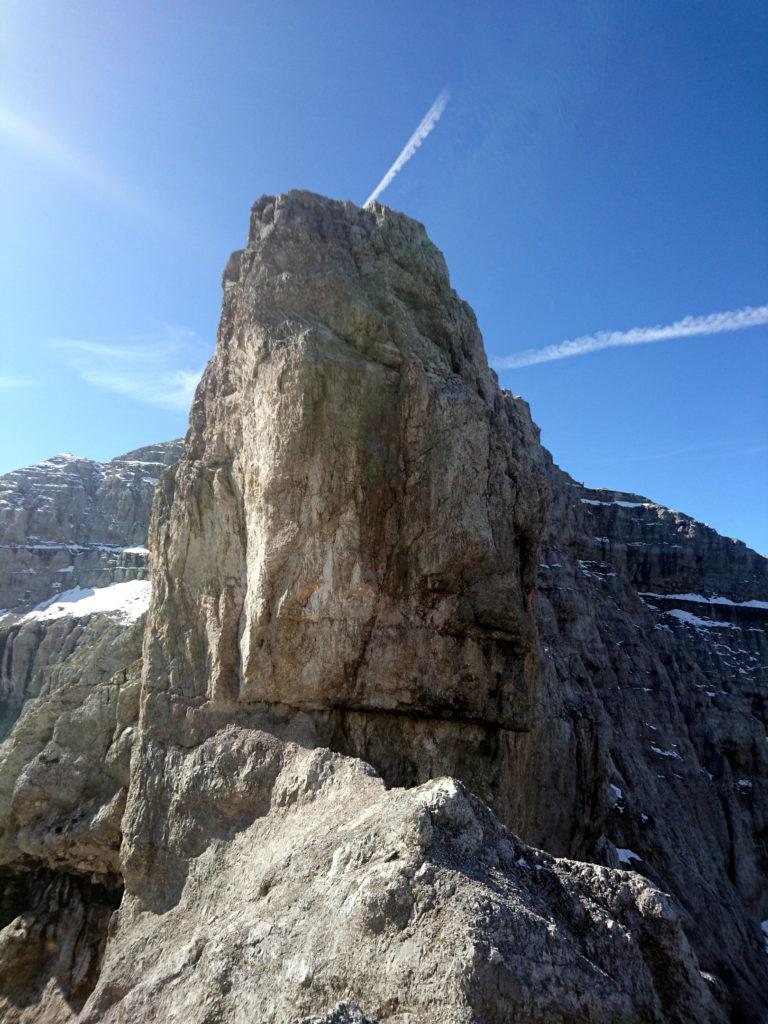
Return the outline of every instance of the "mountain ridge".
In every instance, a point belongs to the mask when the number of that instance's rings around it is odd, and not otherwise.
[[[217,348],[196,393],[180,459],[160,473],[148,532],[152,596],[145,623],[123,626],[102,617],[0,627],[0,639],[17,629],[31,660],[0,755],[0,857],[7,921],[0,935],[0,975],[20,978],[3,1008],[10,1021],[163,1021],[182,1014],[193,1022],[369,1017],[382,1022],[635,1021],[762,1020],[768,985],[760,922],[766,919],[768,622],[766,560],[680,514],[621,492],[583,488],[552,463],[524,402],[499,389],[471,310],[451,289],[444,261],[419,224],[376,203],[366,210],[301,191],[256,201],[246,247],[228,260]]]

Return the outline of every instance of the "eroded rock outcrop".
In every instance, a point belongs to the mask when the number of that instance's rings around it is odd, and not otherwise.
[[[319,1020],[440,1021],[450,1024],[569,1021],[714,1021],[723,1019],[691,954],[678,915],[668,899],[635,874],[553,858],[522,844],[454,780],[441,779],[412,790],[388,790],[363,762],[283,740],[273,732],[227,727],[186,757],[188,765],[175,778],[195,778],[203,802],[229,801],[239,784],[227,771],[227,764],[252,765],[251,813],[256,814],[188,860],[189,871],[177,903],[158,917],[129,895],[118,915],[98,986],[82,1013],[82,1022],[163,1022],[181,1017],[190,1022],[283,1022],[350,999],[367,1015],[344,1009]],[[189,798],[177,788],[179,804]]]
[[[94,619],[37,643],[26,625],[27,703],[0,752],[13,779],[0,792],[8,898],[0,971],[12,972],[15,955],[28,973],[3,1006],[9,1021],[371,1022],[760,1021],[767,1011],[768,974],[758,922],[768,918],[766,879],[766,561],[752,551],[641,497],[584,489],[551,464],[523,402],[498,389],[470,309],[451,290],[443,260],[420,225],[379,205],[367,210],[300,192],[256,202],[247,247],[227,264],[218,346],[196,395],[181,462],[161,475],[150,535],[153,593],[139,664],[137,627]],[[50,900],[30,896],[34,871],[51,880]],[[55,667],[58,640],[75,664]],[[108,908],[121,902],[107,933]]]
[[[125,626],[98,615],[84,624],[71,623],[77,636],[62,648],[60,660],[50,657],[38,691],[29,695],[0,751],[0,1015],[7,1022],[64,1022],[74,1019],[97,980],[111,915],[119,904],[122,891],[122,873],[119,855],[131,753],[138,713],[142,621]]]

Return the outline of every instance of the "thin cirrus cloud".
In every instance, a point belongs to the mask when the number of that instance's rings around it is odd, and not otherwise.
[[[4,375],[0,375],[0,390],[11,390],[24,389],[37,386],[38,382],[28,379]]]
[[[768,324],[768,304],[699,316],[687,316],[671,324],[632,328],[626,331],[602,331],[540,348],[527,350],[491,360],[497,369],[514,369],[588,354],[608,348],[639,345],[663,341],[733,332],[748,328]]]
[[[49,344],[87,384],[128,397],[138,402],[174,411],[187,411],[202,373],[202,367],[209,354],[203,341],[193,330],[166,325],[150,333],[134,337],[120,344],[70,339],[54,339]]]
[[[443,89],[419,124],[390,168],[363,205],[365,207],[375,201],[381,193],[386,189],[401,169],[410,159],[438,122],[448,102],[449,94],[447,90]]]

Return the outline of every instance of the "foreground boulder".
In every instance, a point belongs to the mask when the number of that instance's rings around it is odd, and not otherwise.
[[[350,1000],[376,1021],[502,1024],[514,1019],[546,1024],[558,1021],[724,1021],[701,976],[671,901],[635,874],[550,857],[521,843],[455,781],[442,778],[412,790],[388,790],[362,762],[280,739],[273,734],[229,726],[174,760],[175,795],[167,817],[178,822],[194,790],[200,797],[195,820],[216,822],[221,807],[253,799],[235,831],[206,843],[190,861],[177,902],[158,916],[141,898],[126,898],[115,923],[98,985],[80,1019],[91,1022],[282,1022]],[[365,1021],[350,1011],[323,1019]],[[301,725],[292,721],[284,731],[295,732]]]

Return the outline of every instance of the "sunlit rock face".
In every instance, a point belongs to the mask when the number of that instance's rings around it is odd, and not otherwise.
[[[172,693],[244,702],[270,701],[298,708],[376,709],[526,728],[536,667],[534,618],[537,547],[543,520],[543,458],[526,405],[497,388],[472,311],[452,292],[444,260],[418,223],[380,207],[370,211],[303,193],[292,193],[255,204],[247,248],[231,257],[224,275],[224,304],[216,351],[195,397],[187,446],[174,475],[165,479],[154,539],[157,618],[175,625],[171,632],[158,623],[147,679]]]

